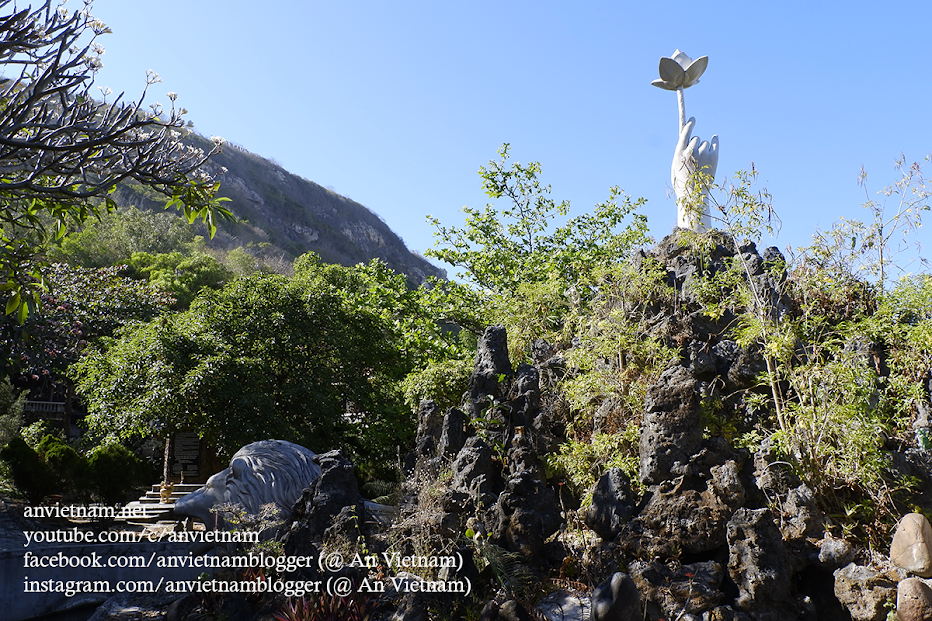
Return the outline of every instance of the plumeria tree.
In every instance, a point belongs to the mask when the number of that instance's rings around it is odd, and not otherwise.
[[[166,197],[167,206],[181,210],[190,222],[201,217],[213,235],[216,218],[230,215],[214,197],[219,184],[200,169],[211,153],[183,144],[186,110],[175,105],[176,95],[169,92],[170,109],[163,109],[159,103],[143,107],[147,89],[160,81],[157,74],[151,71],[142,94],[135,102],[93,85],[104,51],[97,39],[111,30],[92,15],[91,0],[84,0],[83,9],[71,12],[46,0],[37,7],[20,9],[10,0],[0,0],[0,211],[0,286],[5,296],[5,312],[23,322],[38,302],[46,282],[37,249],[51,232],[60,239],[71,226],[116,206],[110,196],[118,183],[128,181],[142,184]],[[219,148],[223,140],[216,138],[213,151]]]

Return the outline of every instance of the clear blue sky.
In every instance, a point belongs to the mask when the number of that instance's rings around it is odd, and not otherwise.
[[[433,245],[433,230],[424,219],[430,213],[446,224],[462,224],[462,206],[482,207],[486,202],[477,172],[505,141],[512,144],[513,160],[539,162],[556,199],[570,199],[574,214],[589,211],[616,184],[635,197],[647,197],[646,213],[655,237],[668,233],[675,224],[675,204],[667,189],[677,123],[675,94],[652,87],[660,58],[680,48],[692,57],[709,55],[709,66],[700,83],[686,91],[687,115],[697,116],[697,133],[704,139],[720,135],[719,179],[754,164],[784,223],[777,245],[806,246],[817,226],[826,230],[838,217],[865,218],[857,175],[863,164],[872,194],[897,178],[892,164],[902,151],[910,163],[932,152],[928,33],[932,20],[932,2],[907,0],[891,4],[854,0],[846,2],[587,2],[525,1],[419,2],[172,0],[151,3],[123,0],[96,0],[93,13],[115,31],[99,40],[107,49],[97,83],[136,97],[151,67],[163,77],[146,100],[169,104],[165,92],[175,91],[201,134],[222,136],[363,204],[381,216],[417,252]],[[932,216],[920,236],[932,250]]]

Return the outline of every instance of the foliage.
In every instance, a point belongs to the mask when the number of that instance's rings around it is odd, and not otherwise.
[[[573,493],[582,500],[583,507],[591,503],[591,491],[598,479],[610,468],[621,468],[636,488],[640,488],[638,445],[640,430],[638,424],[630,424],[626,429],[616,433],[595,433],[582,440],[570,439],[559,447],[559,451],[549,456],[547,462],[549,467],[567,478]]]
[[[498,212],[490,203],[484,211],[465,207],[466,224],[464,228],[444,227],[434,218],[428,218],[437,229],[436,235],[442,247],[429,250],[425,254],[466,270],[460,275],[484,291],[496,294],[514,293],[522,283],[545,281],[553,271],[566,281],[573,282],[579,275],[600,264],[622,258],[628,250],[646,239],[646,219],[636,214],[631,224],[620,233],[616,229],[644,200],[632,201],[627,197],[618,205],[621,192],[617,187],[611,189],[609,200],[597,206],[595,212],[574,218],[548,234],[552,219],[569,214],[569,201],[557,203],[549,197],[551,186],[542,186],[538,178],[542,168],[536,161],[524,166],[516,162],[508,170],[509,145],[505,144],[499,151],[500,159],[480,168],[484,191],[493,199],[508,198],[513,205]]]
[[[865,190],[866,200],[862,207],[868,210],[871,216],[870,224],[853,221],[842,221],[842,230],[846,229],[844,238],[851,238],[851,262],[853,269],[860,267],[868,278],[876,280],[881,289],[885,288],[890,277],[889,270],[895,257],[909,246],[909,234],[921,227],[921,213],[929,210],[929,200],[932,195],[932,189],[927,186],[923,176],[923,167],[932,159],[929,155],[921,162],[914,162],[906,168],[905,156],[901,155],[894,165],[900,173],[900,179],[878,192],[880,200],[872,200],[866,186],[866,173],[862,167],[859,177],[859,183]],[[896,204],[893,210],[887,209],[890,198]],[[898,266],[902,272],[904,266]]]
[[[413,420],[403,407],[399,382],[410,368],[409,358],[392,327],[362,303],[354,305],[331,289],[316,286],[321,280],[305,273],[292,279],[277,275],[258,274],[231,282],[219,291],[205,291],[186,312],[165,316],[149,324],[124,329],[110,346],[99,348],[75,366],[78,385],[88,405],[92,433],[125,437],[154,434],[160,436],[179,430],[195,430],[227,456],[245,444],[270,437],[288,439],[320,451],[338,447],[369,460],[387,459],[413,435]]]
[[[367,594],[357,592],[354,585],[352,595],[346,596],[331,595],[324,592],[314,594],[308,597],[292,598],[277,612],[272,616],[279,621],[367,621],[372,618],[378,603],[376,599]]]
[[[611,188],[608,200],[598,205],[592,213],[577,216],[554,228],[553,223],[569,214],[569,201],[558,203],[549,197],[551,187],[540,184],[540,163],[507,165],[510,147],[507,143],[498,151],[501,159],[479,169],[484,191],[493,199],[506,198],[512,204],[500,210],[489,203],[483,211],[467,207],[465,227],[443,227],[436,218],[428,217],[435,228],[439,246],[424,253],[461,269],[460,277],[476,287],[473,292],[461,287],[450,287],[446,291],[458,300],[447,304],[461,312],[451,318],[464,327],[484,326],[490,323],[504,323],[513,337],[523,328],[559,328],[563,314],[560,309],[569,306],[560,296],[594,271],[625,259],[631,250],[648,240],[646,218],[635,211],[645,200],[632,200],[615,187]],[[512,337],[512,358],[521,359],[528,343]],[[529,296],[536,301],[532,306],[523,304]]]
[[[490,568],[495,579],[506,593],[513,596],[525,594],[533,583],[534,578],[525,561],[521,555],[497,545],[481,534],[477,534],[470,529],[466,531],[466,538],[476,552],[477,569],[481,571],[486,568]]]
[[[444,360],[464,356],[472,343],[459,337],[455,331],[445,328],[425,299],[424,289],[410,289],[403,275],[394,272],[382,261],[377,259],[348,268],[342,266],[323,263],[318,255],[309,252],[294,262],[294,281],[309,291],[327,292],[341,300],[343,307],[350,311],[360,310],[377,318],[399,342],[405,363],[411,367],[422,367],[432,360]]]
[[[408,374],[403,381],[403,386],[405,402],[411,410],[416,410],[423,399],[433,399],[442,410],[460,405],[461,400],[468,387],[469,378],[473,368],[473,360],[452,359],[436,362],[432,361],[423,369],[414,371]]]
[[[0,319],[0,330],[4,369],[8,374],[30,377],[34,380],[59,378],[73,362],[79,359],[88,344],[96,339],[113,335],[118,328],[136,321],[148,321],[165,311],[174,299],[155,286],[122,276],[120,268],[116,267],[94,269],[73,267],[63,264],[54,264],[48,268],[47,276],[50,290],[42,295],[42,308],[21,326],[7,318]]]
[[[608,423],[614,427],[613,431],[623,429],[639,418],[647,388],[678,355],[678,351],[667,343],[669,335],[656,332],[653,322],[656,311],[663,304],[672,305],[674,292],[664,281],[665,272],[655,265],[642,263],[639,269],[630,264],[613,265],[597,272],[588,288],[595,293],[588,308],[575,313],[568,322],[578,339],[578,345],[567,352],[567,362],[577,370],[561,382],[561,390],[572,408],[590,421],[593,413],[607,400],[612,400],[613,406]]]
[[[201,289],[207,288],[216,290],[233,277],[233,273],[213,257],[203,254],[197,254],[186,256],[177,251],[169,253],[151,253],[135,252],[130,259],[129,267],[133,274],[147,279],[154,287],[172,294],[176,301],[174,306],[178,309],[187,309]]]
[[[8,378],[0,379],[0,445],[4,446],[18,434],[22,425],[22,410],[26,395],[24,394],[17,396]]]
[[[111,505],[124,502],[129,492],[133,491],[137,487],[146,483],[150,473],[148,465],[122,444],[106,443],[96,447],[89,452],[87,459],[89,478],[90,482],[100,499],[105,503]]]
[[[148,112],[142,109],[145,89],[137,102],[123,102],[122,95],[107,103],[107,89],[101,102],[95,100],[92,91],[103,48],[96,40],[111,30],[91,15],[91,3],[72,14],[46,0],[37,7],[19,10],[11,0],[1,0],[0,9],[6,13],[0,21],[0,62],[9,72],[0,89],[0,165],[5,170],[0,196],[0,227],[0,270],[5,300],[5,314],[15,316],[21,324],[38,303],[45,280],[37,254],[48,233],[60,240],[71,227],[116,206],[110,196],[117,183],[130,179],[163,195],[169,207],[179,208],[190,222],[201,217],[213,235],[217,218],[231,215],[214,197],[219,185],[199,169],[211,154],[182,145],[185,109],[175,107],[176,94],[170,93],[171,109],[164,112],[157,103]],[[160,80],[150,71],[146,89]]]
[[[73,448],[55,435],[47,434],[38,445],[38,453],[54,475],[60,491],[79,491],[79,487],[85,487],[88,474],[88,461]]]
[[[47,465],[41,460],[39,454],[20,437],[14,437],[0,452],[0,457],[8,465],[15,487],[26,496],[30,503],[36,504],[42,501],[46,496],[54,491],[55,479],[54,475]]]
[[[86,221],[80,228],[60,240],[60,245],[49,250],[53,259],[90,268],[97,268],[129,263],[133,254],[139,252],[158,254],[182,251],[197,246],[197,229],[186,224],[184,220],[169,212],[144,211],[133,207],[122,207],[113,211],[100,213],[99,218]]]
[[[693,290],[707,315],[720,316],[727,309],[739,317],[732,336],[744,347],[759,347],[768,368],[761,382],[770,388],[769,400],[751,390],[744,401],[746,407],[773,414],[776,431],[765,417],[753,435],[772,434],[785,459],[794,464],[802,478],[817,492],[826,509],[837,514],[841,506],[869,506],[871,522],[896,514],[895,497],[900,484],[889,479],[885,440],[906,434],[920,400],[928,399],[921,385],[932,367],[928,303],[932,298],[926,276],[904,279],[890,292],[885,284],[893,232],[906,233],[914,229],[927,198],[919,165],[912,166],[886,194],[901,196],[896,215],[884,217],[882,205],[867,203],[875,219],[872,224],[844,222],[826,235],[819,232],[791,266],[773,265],[765,274],[753,273],[745,254],[738,251],[727,270],[700,279]],[[726,200],[717,204],[719,221],[741,249],[743,238],[757,239],[772,214],[768,195],[751,191],[747,183],[754,177],[740,176],[738,187],[726,191]],[[773,292],[786,292],[794,306],[779,308]],[[713,238],[708,234],[693,240],[698,244]],[[851,520],[861,514],[846,511]]]

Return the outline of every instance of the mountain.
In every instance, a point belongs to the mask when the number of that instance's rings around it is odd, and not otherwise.
[[[325,261],[349,266],[378,257],[398,273],[405,274],[412,285],[421,284],[429,275],[445,278],[446,272],[410,250],[379,216],[361,204],[287,171],[278,164],[234,144],[227,143],[220,153],[213,155],[205,168],[222,183],[218,195],[231,199],[226,205],[239,221],[220,223],[213,244],[226,249],[242,246],[269,264],[286,265],[302,254],[313,250]],[[117,203],[158,210],[164,203],[140,186],[131,184],[118,187],[115,198]],[[204,137],[193,135],[187,142],[208,151],[214,146]]]

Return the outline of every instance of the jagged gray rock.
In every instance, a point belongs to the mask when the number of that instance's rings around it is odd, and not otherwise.
[[[563,520],[559,510],[559,506],[553,490],[544,482],[534,477],[531,472],[524,470],[509,478],[496,506],[496,522],[493,526],[492,535],[506,549],[520,553],[532,562],[540,562],[542,558],[545,540],[558,531]]]
[[[675,478],[680,475],[692,456],[701,448],[702,430],[695,379],[685,367],[677,365],[665,370],[654,385],[649,388],[645,400],[645,413],[639,445],[641,481],[648,485]]]
[[[595,485],[592,492],[592,501],[585,515],[585,523],[604,540],[613,540],[621,530],[623,525],[633,513],[635,506],[635,498],[627,475],[619,468],[611,468],[602,475]]]
[[[477,352],[474,370],[469,382],[469,391],[468,414],[473,418],[477,418],[490,404],[489,398],[500,400],[505,397],[505,388],[499,378],[510,379],[515,375],[510,361],[507,340],[507,333],[505,327],[500,325],[488,326],[478,341]]]
[[[419,458],[433,458],[437,452],[437,445],[440,439],[443,422],[443,417],[440,407],[432,400],[422,400],[419,405],[417,413],[418,423],[416,438],[416,452]]]
[[[452,467],[454,475],[451,484],[451,489],[467,494],[475,506],[491,506],[497,499],[502,487],[500,465],[493,460],[493,451],[485,441],[478,436],[471,436],[460,451]]]
[[[837,568],[844,566],[850,563],[854,560],[856,553],[856,548],[850,543],[844,539],[836,538],[827,534],[820,542],[820,549],[818,557],[820,563],[828,567]]]
[[[294,507],[287,532],[284,538],[285,553],[296,555],[316,555],[316,548],[312,550],[311,546],[324,540],[325,533],[334,523],[334,519],[339,516],[345,507],[349,507],[358,517],[363,509],[363,500],[359,492],[352,463],[345,458],[340,451],[337,450],[315,456],[314,461],[321,467],[321,474],[304,492]]]
[[[442,428],[437,451],[438,455],[447,458],[452,458],[456,456],[465,444],[466,440],[466,434],[465,427],[466,423],[465,414],[457,408],[449,408],[445,414],[443,419]]]
[[[723,602],[725,595],[720,591],[724,576],[724,567],[719,563],[710,561],[681,565],[675,563],[663,564],[659,562],[635,561],[629,565],[629,571],[644,600],[646,612],[649,618],[686,618],[686,615],[702,615],[713,610]]]
[[[780,532],[769,509],[750,509],[742,507],[737,510],[727,526],[727,538],[729,549],[729,575],[738,588],[739,595],[735,602],[740,609],[755,614],[760,621],[779,621],[795,618],[791,605],[791,569]]]
[[[834,572],[834,592],[836,597],[847,609],[851,615],[852,621],[884,621],[887,617],[886,602],[894,600],[896,593],[896,583],[870,568],[851,563]]]
[[[594,589],[591,596],[591,610],[590,617],[591,621],[635,621],[641,618],[641,604],[638,589],[631,577],[621,572],[617,572]]]
[[[640,546],[654,554],[665,556],[674,555],[678,552],[693,554],[715,550],[726,546],[726,530],[733,515],[745,500],[744,489],[738,477],[738,470],[734,461],[730,460],[719,466],[711,466],[709,479],[704,480],[694,476],[682,476],[672,481],[666,481],[649,489],[650,498],[645,506],[633,521],[632,532],[641,532]]]

